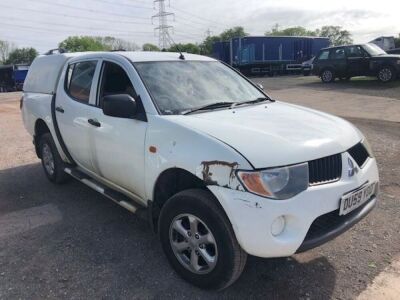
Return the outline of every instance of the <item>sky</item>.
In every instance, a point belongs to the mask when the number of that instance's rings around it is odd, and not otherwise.
[[[174,27],[171,36],[175,42],[200,42],[206,37],[208,29],[213,34],[219,34],[225,29],[235,26],[243,26],[250,35],[262,35],[276,24],[282,28],[296,26],[302,26],[312,30],[325,25],[341,26],[351,32],[356,43],[367,42],[379,36],[397,36],[400,32],[400,0],[371,1],[367,0],[344,0],[326,1],[304,0],[300,1],[288,0],[169,0],[165,0],[167,11],[175,14],[168,17],[168,24]],[[0,0],[0,40],[7,40],[19,47],[34,47],[41,53],[56,47],[59,42],[72,35],[114,36],[141,45],[147,42],[158,44],[157,32],[153,29],[158,25],[158,18],[151,19],[157,13],[158,3],[154,5],[152,0],[29,0],[19,0],[15,2],[8,0]]]

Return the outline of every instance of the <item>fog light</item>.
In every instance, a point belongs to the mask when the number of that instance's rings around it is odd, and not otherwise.
[[[271,232],[273,236],[277,236],[281,234],[282,233],[284,229],[286,224],[285,218],[284,216],[280,216],[274,220],[271,225]]]

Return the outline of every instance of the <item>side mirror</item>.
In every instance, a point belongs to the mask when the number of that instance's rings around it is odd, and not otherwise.
[[[121,118],[127,118],[131,119],[134,118],[137,112],[137,105],[135,99],[131,96],[127,94],[115,94],[113,95],[107,95],[102,98],[103,108],[103,113],[109,116]]]
[[[262,84],[258,83],[256,83],[256,85],[260,90],[264,90],[264,86]]]

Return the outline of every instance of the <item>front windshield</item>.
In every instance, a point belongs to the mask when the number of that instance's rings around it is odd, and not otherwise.
[[[370,43],[363,45],[364,49],[372,56],[376,56],[386,54],[386,52],[378,46],[374,44]]]
[[[231,102],[235,103],[245,101],[254,100],[258,98],[265,97],[260,91],[231,69],[219,62],[213,61],[161,61],[157,62],[140,62],[134,64],[157,106],[162,114],[180,114],[186,111],[219,102]]]

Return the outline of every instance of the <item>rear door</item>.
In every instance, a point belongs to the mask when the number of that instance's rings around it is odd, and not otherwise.
[[[128,68],[120,62],[110,59],[106,59],[101,62],[101,69],[99,79],[97,95],[92,104],[88,109],[88,114],[89,118],[95,121],[97,125],[92,125],[89,131],[89,138],[92,145],[92,162],[96,173],[106,180],[133,193],[142,199],[144,198],[145,158],[145,138],[147,127],[146,115],[140,99],[137,95],[132,79],[133,75],[133,68]],[[115,94],[128,94],[135,99],[140,112],[137,119],[127,119],[109,116],[105,115],[102,110],[102,97],[108,95],[113,95]]]
[[[369,71],[369,64],[370,60],[369,56],[360,45],[353,45],[351,46],[347,46],[346,48],[347,64],[347,72],[349,76],[361,76],[368,75]]]
[[[64,77],[60,78],[60,82],[58,87],[55,106],[56,112],[56,117],[62,138],[75,162],[82,167],[86,169],[92,170],[89,139],[88,131],[90,127],[87,116],[90,99],[96,95],[93,79],[98,66],[98,59],[89,59],[87,60],[78,60],[72,61],[68,64],[64,73]]]
[[[330,54],[330,61],[335,71],[335,76],[339,77],[346,76],[346,67],[347,63],[346,58],[345,51],[343,47],[337,47],[339,48],[335,48],[331,49]]]

